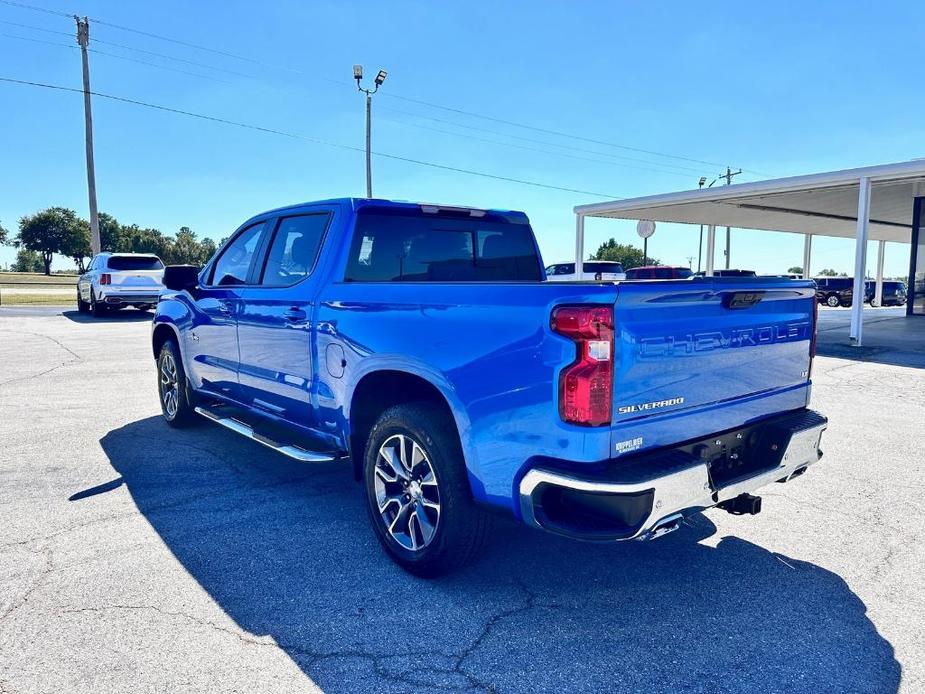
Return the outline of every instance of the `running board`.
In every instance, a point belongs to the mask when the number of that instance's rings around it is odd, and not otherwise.
[[[335,455],[310,451],[295,445],[276,442],[269,438],[262,436],[254,430],[252,426],[236,419],[219,414],[206,408],[198,406],[194,408],[196,412],[207,419],[295,460],[310,463],[320,463],[333,462],[339,458]]]

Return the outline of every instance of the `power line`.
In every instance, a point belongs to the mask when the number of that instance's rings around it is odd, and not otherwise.
[[[130,62],[141,64],[160,69],[188,75],[223,83],[230,84],[229,80],[223,80],[214,76],[202,74],[138,59],[98,50],[99,49],[88,48],[88,51],[95,54]],[[0,36],[13,39],[74,50],[78,49],[77,45],[67,44],[29,37],[19,36],[0,32]]]
[[[412,103],[509,126],[546,134],[654,156],[673,159],[712,166],[723,166],[718,163],[677,154],[662,152],[573,134],[550,128],[546,128],[448,106],[389,92],[386,96]],[[246,56],[130,27],[113,23],[97,18],[92,18],[94,22],[104,26],[191,48],[277,70],[284,70],[308,76],[310,73],[286,66],[274,65]],[[4,4],[70,17],[69,14],[35,6],[13,0],[0,0]],[[351,84],[344,80],[338,80],[310,75],[316,79],[340,85]]]
[[[50,9],[12,0],[0,0],[0,3],[15,7],[61,16],[71,19],[73,18],[73,14],[62,11]]]
[[[702,169],[664,162],[659,162],[589,149],[521,136],[481,127],[469,125],[432,116],[423,115],[386,106],[380,106],[388,111],[443,124],[451,125],[473,131],[494,134],[522,141],[578,152],[602,156],[621,161],[629,161],[670,168],[701,174]]]
[[[338,143],[258,125],[239,122],[219,117],[207,115],[119,96],[95,91],[90,91],[92,95],[102,98],[209,121],[281,136],[348,151],[365,152],[363,148]],[[614,195],[559,186],[456,167],[394,154],[379,152],[372,152],[376,156],[432,168],[535,187],[611,199],[618,199]],[[49,89],[82,94],[83,90],[63,86],[5,77],[0,77],[0,82],[39,87]]]
[[[624,164],[619,164],[615,161],[570,154],[566,152],[558,152],[507,142],[465,134],[401,120],[386,118],[382,120],[400,125],[419,128],[434,132],[463,138],[467,140],[481,142],[534,152],[584,161],[614,166],[618,165],[633,169],[680,176],[690,178],[689,174],[680,172],[648,168]]]
[[[475,131],[566,150],[562,152],[532,147],[436,128],[413,122],[394,120],[390,121],[401,125],[423,129],[434,132],[516,149],[614,166],[619,163],[614,160],[637,162],[649,166],[621,165],[627,168],[657,173],[688,177],[682,170],[700,173],[699,169],[663,162],[658,162],[561,144],[497,131],[406,111],[389,107],[383,107],[387,110],[400,114]],[[94,42],[125,49],[210,69],[218,70],[251,79],[257,79],[255,76],[223,69],[203,63],[178,58],[117,43],[94,39]],[[173,68],[148,61],[132,58],[94,49],[88,49],[94,53],[105,56],[224,83],[230,83],[209,75]],[[0,34],[13,38],[69,48],[77,48],[74,46],[6,34]],[[22,24],[0,20],[3,23],[57,34],[70,35],[65,32],[59,32]],[[582,152],[609,158],[608,160],[576,155],[568,152]]]

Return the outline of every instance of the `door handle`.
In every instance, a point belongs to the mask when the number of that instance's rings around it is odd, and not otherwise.
[[[283,313],[284,317],[287,321],[294,322],[302,322],[307,319],[307,315],[305,311],[296,307],[291,307]]]

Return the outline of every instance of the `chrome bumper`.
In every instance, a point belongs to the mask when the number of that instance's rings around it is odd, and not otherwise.
[[[745,493],[754,491],[772,482],[785,482],[798,475],[821,458],[819,446],[822,433],[827,427],[827,419],[808,410],[804,415],[791,416],[792,424],[788,443],[779,458],[779,463],[749,476],[734,480],[724,486],[715,486],[711,478],[709,465],[690,456],[684,457],[676,450],[667,451],[666,456],[679,459],[660,466],[660,472],[652,476],[620,481],[582,478],[547,469],[532,469],[522,479],[519,488],[521,514],[526,525],[582,539],[607,540],[651,539],[672,530],[685,515],[709,508]],[[649,508],[640,521],[620,532],[609,535],[605,533],[585,534],[558,527],[546,517],[542,510],[542,492],[548,487],[585,492],[602,497],[626,498],[630,495],[651,497]],[[779,426],[781,421],[787,423],[787,419],[776,419],[774,424]]]

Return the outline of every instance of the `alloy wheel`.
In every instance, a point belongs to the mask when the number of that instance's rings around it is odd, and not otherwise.
[[[440,519],[440,493],[434,469],[421,445],[408,435],[397,434],[388,438],[379,448],[374,471],[375,493],[378,511],[390,536],[405,549],[417,552],[428,546],[434,538]]]
[[[162,356],[160,370],[160,392],[165,411],[169,419],[173,419],[177,415],[179,396],[179,390],[176,365],[173,357],[170,353],[166,353]]]

